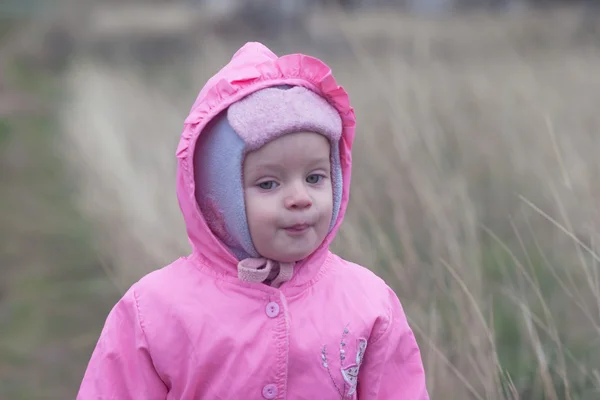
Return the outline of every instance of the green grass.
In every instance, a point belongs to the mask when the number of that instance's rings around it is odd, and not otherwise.
[[[0,179],[3,191],[0,203],[0,280],[0,390],[1,399],[57,399],[74,398],[76,389],[100,330],[105,316],[118,294],[102,273],[90,235],[90,226],[75,209],[72,199],[75,187],[68,179],[58,148],[59,144],[58,128],[53,115],[38,115],[30,117],[6,118],[0,120],[0,163],[3,173]],[[9,69],[11,83],[44,101],[51,102],[61,98],[54,77],[35,74],[14,65]]]

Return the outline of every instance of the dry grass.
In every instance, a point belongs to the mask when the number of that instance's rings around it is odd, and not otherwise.
[[[352,199],[346,221],[335,243],[335,250],[345,257],[372,268],[397,289],[422,347],[432,398],[472,399],[598,399],[600,387],[600,254],[597,249],[600,232],[600,165],[596,157],[599,148],[600,54],[595,48],[574,45],[578,16],[563,12],[550,15],[522,15],[517,17],[463,16],[431,21],[395,15],[330,16],[329,22],[314,18],[312,29],[320,44],[301,49],[323,57],[352,96],[359,123],[355,148]],[[149,76],[134,67],[113,67],[81,59],[66,76],[73,102],[65,108],[63,121],[81,185],[81,204],[97,222],[101,246],[105,249],[107,273],[123,289],[143,273],[189,251],[175,196],[175,149],[184,116],[203,82],[225,63],[240,44],[206,36],[197,60],[189,62],[181,74],[172,72]],[[184,76],[183,83],[170,79],[175,75]]]

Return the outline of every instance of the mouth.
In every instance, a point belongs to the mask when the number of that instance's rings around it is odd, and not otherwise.
[[[310,228],[310,225],[306,223],[300,223],[284,228],[288,233],[294,234],[298,234],[303,233]]]

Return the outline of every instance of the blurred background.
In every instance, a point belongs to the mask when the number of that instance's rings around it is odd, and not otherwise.
[[[596,0],[153,0],[0,0],[0,399],[74,399],[85,369],[108,312],[126,289],[144,274],[190,252],[175,193],[175,151],[186,114],[203,84],[247,41],[261,41],[279,54],[303,52],[322,58],[351,95],[358,119],[351,204],[334,249],[342,256],[371,268],[398,292],[421,347],[432,399],[600,399],[600,376],[600,2]]]

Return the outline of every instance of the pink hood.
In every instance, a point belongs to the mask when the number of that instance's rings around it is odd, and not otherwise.
[[[314,277],[318,271],[343,220],[349,197],[351,170],[351,150],[355,132],[355,114],[350,105],[347,92],[336,83],[329,67],[316,58],[300,54],[294,54],[278,57],[261,43],[250,42],[235,53],[230,62],[208,81],[197,97],[186,120],[177,151],[178,162],[177,185],[178,200],[186,223],[189,240],[192,246],[194,256],[204,259],[205,263],[215,267],[219,274],[236,276],[237,259],[210,230],[200,211],[195,198],[194,159],[194,149],[199,136],[210,121],[233,103],[254,92],[267,87],[284,84],[302,86],[315,92],[329,101],[339,112],[342,118],[343,130],[340,146],[340,159],[343,181],[342,199],[337,220],[333,228],[320,247],[309,257],[297,265],[295,275],[288,284],[292,286],[302,285]]]

